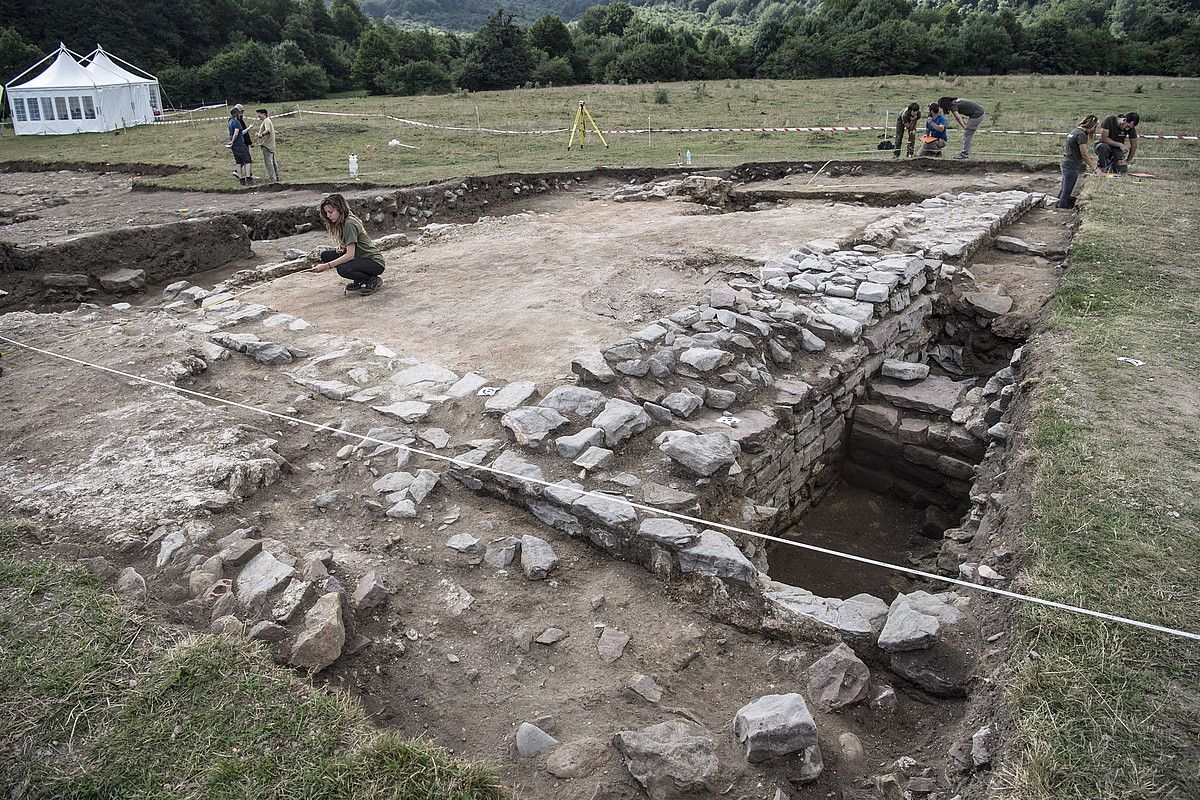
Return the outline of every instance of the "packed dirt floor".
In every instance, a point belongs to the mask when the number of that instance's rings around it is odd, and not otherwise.
[[[904,756],[920,767],[944,764],[949,733],[963,718],[965,700],[938,700],[898,683],[896,711],[884,720],[864,703],[829,714],[814,708],[825,766],[815,784],[793,783],[794,771],[746,764],[744,750],[729,733],[733,712],[762,694],[807,690],[802,668],[828,649],[826,645],[795,645],[714,622],[652,575],[566,535],[553,538],[562,565],[551,580],[527,581],[518,564],[499,570],[446,548],[447,538],[463,532],[485,539],[548,533],[532,517],[444,478],[416,519],[389,519],[380,512],[371,483],[396,467],[396,454],[345,458],[343,438],[20,352],[3,360],[0,512],[43,519],[50,551],[66,556],[98,556],[152,574],[152,611],[165,619],[205,629],[209,610],[190,600],[183,574],[153,567],[158,545],[129,549],[171,519],[194,514],[219,537],[250,526],[293,556],[329,548],[333,572],[351,589],[358,577],[373,569],[394,592],[384,605],[355,619],[343,656],[317,680],[359,696],[379,725],[431,740],[464,757],[491,762],[521,797],[620,799],[643,796],[615,752],[587,778],[564,780],[547,774],[544,758],[516,758],[513,731],[528,721],[565,743],[676,719],[689,720],[714,733],[721,769],[708,797],[776,798],[874,797],[867,784]],[[811,174],[737,187],[753,206],[723,213],[682,199],[618,204],[607,197],[615,185],[602,182],[510,203],[475,223],[431,226],[406,247],[388,251],[384,289],[369,297],[344,297],[336,276],[299,272],[253,288],[237,299],[305,319],[314,326],[291,342],[314,355],[334,353],[331,369],[343,379],[369,341],[409,359],[487,376],[549,385],[564,378],[573,357],[611,344],[708,292],[714,280],[758,267],[811,239],[845,239],[893,210],[891,192],[914,190],[924,197],[971,189],[1052,189],[1055,175],[1008,170],[888,174],[856,201],[800,197]],[[0,314],[0,333],[82,359],[312,421],[364,432],[375,425],[367,403],[328,403],[297,385],[285,369],[267,368],[239,355],[195,367],[208,332],[158,313],[162,287],[151,287],[129,310],[87,309],[62,315]],[[253,208],[310,202],[313,192],[291,191],[232,196],[130,191],[128,175],[8,173],[0,203],[33,207],[32,197],[66,198],[33,211],[37,219],[0,228],[0,240],[44,243],[114,222],[143,225],[221,210],[226,202]],[[889,499],[847,486],[811,514],[810,540],[834,546],[865,505],[874,521],[850,550],[902,563],[920,543],[916,519]],[[971,268],[980,283],[1002,287],[1029,324],[1059,280],[1056,259],[988,250],[976,255]],[[830,596],[908,591],[910,582],[868,572],[852,585],[818,561],[784,564],[771,569]],[[288,463],[278,478],[234,505],[211,502],[212,479],[240,460],[270,456],[270,449]],[[1072,220],[1037,208],[1016,235],[1065,250]],[[289,247],[307,251],[326,243],[325,233],[313,232],[254,244],[254,264],[277,260]],[[441,424],[456,435],[448,453],[459,452],[486,398],[466,397]],[[597,639],[607,627],[630,635],[625,653],[611,663],[597,658]],[[653,677],[663,695],[653,701],[627,687],[640,674]],[[188,279],[205,287],[249,263],[241,263]],[[565,636],[548,644],[529,641],[555,628]],[[826,177],[848,192],[859,175]],[[403,469],[446,467],[419,457]],[[844,743],[847,732],[859,737],[862,753]]]

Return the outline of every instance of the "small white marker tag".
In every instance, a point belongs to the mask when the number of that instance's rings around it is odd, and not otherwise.
[[[739,418],[731,415],[724,415],[718,419],[718,422],[732,428],[733,427],[737,427],[740,422]]]
[[[498,392],[498,388],[494,387],[484,387],[478,390],[478,396],[483,396],[487,397],[494,396]]]

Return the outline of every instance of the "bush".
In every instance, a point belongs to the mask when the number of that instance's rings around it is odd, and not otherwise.
[[[315,64],[308,63],[300,65],[286,65],[280,68],[279,73],[281,88],[282,99],[293,100],[313,99],[324,97],[330,91],[330,81],[324,70]]]
[[[667,88],[655,88],[654,97],[654,102],[657,104],[669,104],[669,93]]]
[[[402,64],[388,68],[380,77],[379,83],[386,93],[394,95],[422,95],[445,94],[453,90],[454,83],[447,69],[439,64],[423,60]]]
[[[531,77],[533,82],[545,86],[563,86],[573,84],[575,80],[574,71],[569,61],[561,56],[545,60],[534,69]]]

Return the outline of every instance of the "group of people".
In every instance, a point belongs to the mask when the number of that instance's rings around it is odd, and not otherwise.
[[[261,150],[269,182],[279,182],[276,155],[276,138],[274,124],[266,107],[255,110],[259,121],[258,128],[252,131],[244,118],[244,108],[242,104],[236,104],[231,110],[227,126],[228,140],[225,146],[231,149],[235,165],[234,174],[242,185],[252,184],[255,180],[252,169],[252,160],[250,149],[256,140]]]
[[[1124,174],[1137,152],[1137,125],[1140,119],[1136,112],[1109,115],[1100,122],[1095,114],[1084,117],[1068,136],[1060,167],[1062,179],[1056,208],[1072,208],[1075,203],[1073,194],[1079,178],[1086,168],[1097,174]],[[961,152],[956,155],[955,159],[966,159],[969,155],[973,138],[986,113],[980,103],[964,98],[942,97],[935,103],[929,104],[925,120],[925,135],[920,139],[924,144],[917,155],[940,157],[948,142],[949,113],[964,132]],[[908,156],[914,156],[917,129],[921,115],[921,106],[913,101],[897,117],[892,156],[899,157],[906,138]],[[1098,133],[1099,140],[1091,150],[1088,142]]]
[[[919,156],[940,157],[949,140],[948,133],[949,119],[946,115],[952,115],[963,132],[962,150],[955,156],[956,160],[969,158],[973,138],[985,115],[983,105],[966,98],[956,98],[947,96],[929,104],[925,121],[925,134],[921,139],[923,144]],[[899,157],[905,139],[907,139],[907,156],[914,156],[917,129],[921,116],[921,108],[918,102],[912,102],[897,116],[893,157]]]

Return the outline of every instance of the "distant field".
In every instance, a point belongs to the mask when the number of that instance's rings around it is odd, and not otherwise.
[[[520,129],[568,128],[579,100],[585,100],[601,128],[686,127],[753,127],[882,124],[910,101],[928,103],[944,93],[972,97],[989,111],[984,128],[1066,131],[1082,115],[1138,110],[1144,132],[1195,133],[1200,126],[1200,78],[1064,76],[952,77],[892,76],[888,77],[799,81],[726,81],[633,86],[599,85],[425,97],[339,98],[273,107],[275,114],[295,108],[363,114],[385,114],[442,125]],[[566,152],[567,134],[508,136],[427,129],[378,118],[301,115],[278,120],[281,171],[285,182],[307,183],[345,178],[349,153],[357,154],[364,181],[401,184],[472,174],[670,164],[689,149],[699,165],[723,165],[749,160],[876,157],[877,133],[793,134],[667,134],[610,136],[607,151],[590,136],[586,150]],[[153,180],[176,188],[235,189],[229,152],[224,146],[224,124],[219,121],[136,128],[119,134],[0,138],[0,160],[141,162],[190,166],[194,172]],[[1056,162],[1063,143],[1056,137],[981,135],[975,139],[978,158],[1023,156]],[[1154,142],[1141,149],[1144,156],[1200,156],[1197,144]],[[1143,169],[1168,172],[1174,162],[1144,160]],[[656,103],[656,89],[666,90],[667,103]],[[386,145],[393,138],[418,150]],[[254,109],[254,99],[230,98]],[[221,116],[220,108],[196,116]]]

